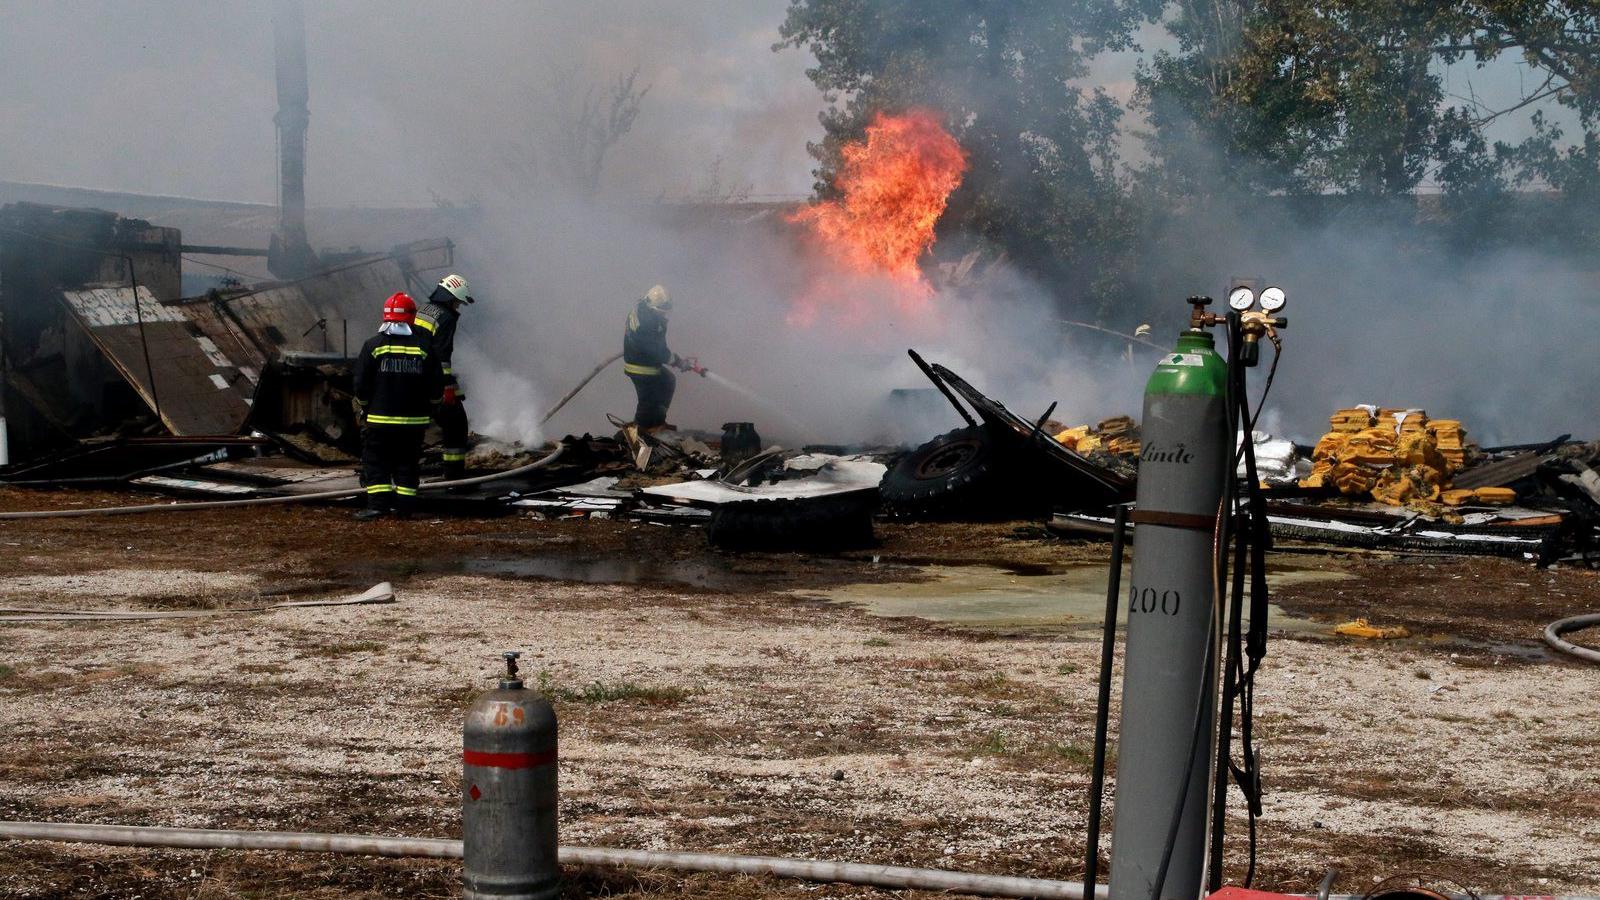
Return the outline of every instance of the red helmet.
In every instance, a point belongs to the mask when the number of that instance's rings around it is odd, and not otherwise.
[[[417,306],[413,298],[402,292],[391,295],[385,302],[383,314],[383,321],[410,324],[414,322]]]

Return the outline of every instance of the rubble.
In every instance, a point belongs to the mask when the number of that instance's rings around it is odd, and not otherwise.
[[[1049,413],[1034,423],[1024,419],[981,392],[944,366],[926,363],[915,351],[910,356],[969,425],[938,437],[899,457],[886,473],[880,487],[886,511],[897,519],[975,519],[1029,516],[1045,512],[1053,504],[1075,509],[1095,508],[1132,497],[1133,463],[1101,451],[1089,457],[1054,438],[1057,432],[1045,432]],[[1137,439],[1130,418],[1125,423],[1108,420],[1121,449]]]
[[[383,253],[352,252],[332,257],[330,265],[292,281],[226,286],[197,297],[181,297],[183,252],[240,248],[187,248],[177,230],[101,211],[15,203],[0,209],[0,379],[11,462],[24,465],[103,438],[150,436],[225,438],[255,431],[271,436],[306,460],[334,460],[354,449],[355,425],[349,402],[349,324],[367,322],[372,299],[406,288],[424,272],[452,265],[454,246],[448,239],[412,242]],[[335,448],[325,454],[314,443]]]

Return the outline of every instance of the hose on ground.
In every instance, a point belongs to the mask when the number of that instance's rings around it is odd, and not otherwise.
[[[703,853],[643,851],[594,847],[560,846],[558,862],[571,865],[612,866],[755,875],[896,889],[916,889],[998,897],[1085,900],[1083,884],[1075,882],[821,860]],[[0,839],[91,843],[136,847],[216,850],[220,849],[330,853],[392,857],[459,859],[464,855],[462,840],[341,834],[180,828],[0,820]],[[1482,894],[1450,894],[1451,900],[1522,900],[1515,895]],[[1368,895],[1346,894],[1319,895],[1317,900],[1368,900]],[[1594,895],[1547,895],[1539,900],[1600,900]],[[1108,886],[1096,887],[1095,900],[1109,897]]]
[[[114,610],[74,609],[67,610],[30,607],[0,607],[0,625],[17,623],[134,621],[250,614],[286,609],[331,607],[395,603],[396,598],[391,582],[381,582],[360,595],[329,600],[293,601],[252,607],[182,610]]]
[[[1548,624],[1543,633],[1543,639],[1550,646],[1562,652],[1590,662],[1600,663],[1600,651],[1578,645],[1564,639],[1562,635],[1574,631],[1600,626],[1600,613],[1591,613],[1564,618]]]
[[[998,897],[1084,900],[1082,883],[834,861],[702,853],[645,851],[608,848],[560,846],[558,859],[563,864],[630,867],[769,876],[819,882],[844,883],[892,889],[913,889],[954,892]],[[460,859],[464,854],[461,840],[291,832],[272,832],[34,822],[0,821],[0,838],[110,844],[141,847],[294,851],[447,859]]]
[[[122,515],[162,512],[182,512],[268,505],[280,505],[320,500],[343,499],[363,495],[364,488],[354,488],[269,497],[180,503],[165,503],[80,509],[0,512],[0,521],[10,520]],[[455,480],[426,482],[420,485],[420,490],[437,490],[471,486],[510,478],[544,467],[557,460],[565,451],[565,445],[561,444],[545,457],[528,464],[501,472]]]

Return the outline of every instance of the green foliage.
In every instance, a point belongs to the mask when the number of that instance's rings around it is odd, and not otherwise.
[[[940,111],[970,157],[970,168],[940,226],[1006,249],[1014,259],[1071,296],[1093,291],[1097,273],[1118,265],[1129,223],[1125,192],[1119,178],[1117,140],[1123,109],[1102,91],[1085,92],[1075,81],[1087,75],[1087,60],[1102,49],[1128,47],[1132,28],[1163,5],[1155,0],[914,0],[792,0],[778,46],[809,47],[819,63],[807,73],[834,105],[822,115],[827,136],[810,150],[819,161],[817,191],[828,195],[844,143],[859,139],[874,113],[926,106]]]
[[[829,100],[823,141],[813,146],[819,195],[828,195],[844,143],[859,139],[874,113],[920,106],[939,110],[970,157],[971,168],[940,224],[943,245],[962,249],[975,240],[999,248],[1057,296],[1065,312],[1107,318],[1121,298],[1167,288],[1176,274],[1154,271],[1153,256],[1179,268],[1207,263],[1192,249],[1194,229],[1222,214],[1254,222],[1286,219],[1305,224],[1336,216],[1403,227],[1461,251],[1558,233],[1575,247],[1600,247],[1600,227],[1588,224],[1600,192],[1600,8],[1591,0],[1010,0],[791,0],[778,47],[808,47],[818,62],[808,73]],[[1144,120],[1149,162],[1130,172],[1118,157],[1126,111],[1107,94],[1082,86],[1091,58],[1107,49],[1131,49],[1136,28],[1160,20],[1173,44],[1139,65],[1135,103]],[[1451,92],[1446,67],[1481,67],[1507,56],[1522,60],[1530,74],[1524,94],[1498,109]],[[1483,129],[1506,116],[1532,116],[1536,134],[1518,145],[1489,144]],[[1584,133],[1570,140],[1533,109],[1554,102],[1572,109]],[[1550,202],[1529,201],[1528,191],[1551,191]]]
[[[1408,196],[1429,178],[1472,213],[1480,212],[1503,190],[1516,155],[1504,147],[1491,151],[1482,137],[1483,125],[1548,98],[1575,108],[1588,126],[1600,115],[1600,79],[1595,76],[1600,34],[1593,3],[1514,0],[1444,3],[1427,0],[1196,0],[1177,4],[1166,25],[1178,44],[1176,52],[1160,52],[1139,74],[1139,97],[1150,118],[1157,176],[1177,195],[1195,198],[1229,192],[1304,194],[1338,193],[1376,198]],[[1537,79],[1521,98],[1499,110],[1446,92],[1444,66],[1466,61],[1480,67],[1513,50],[1521,54]]]

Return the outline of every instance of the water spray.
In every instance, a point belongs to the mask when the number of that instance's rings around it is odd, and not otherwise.
[[[758,405],[763,409],[776,415],[802,436],[814,443],[818,440],[817,431],[794,417],[776,403],[737,383],[715,372],[703,371],[704,377],[726,389],[733,392]]]

